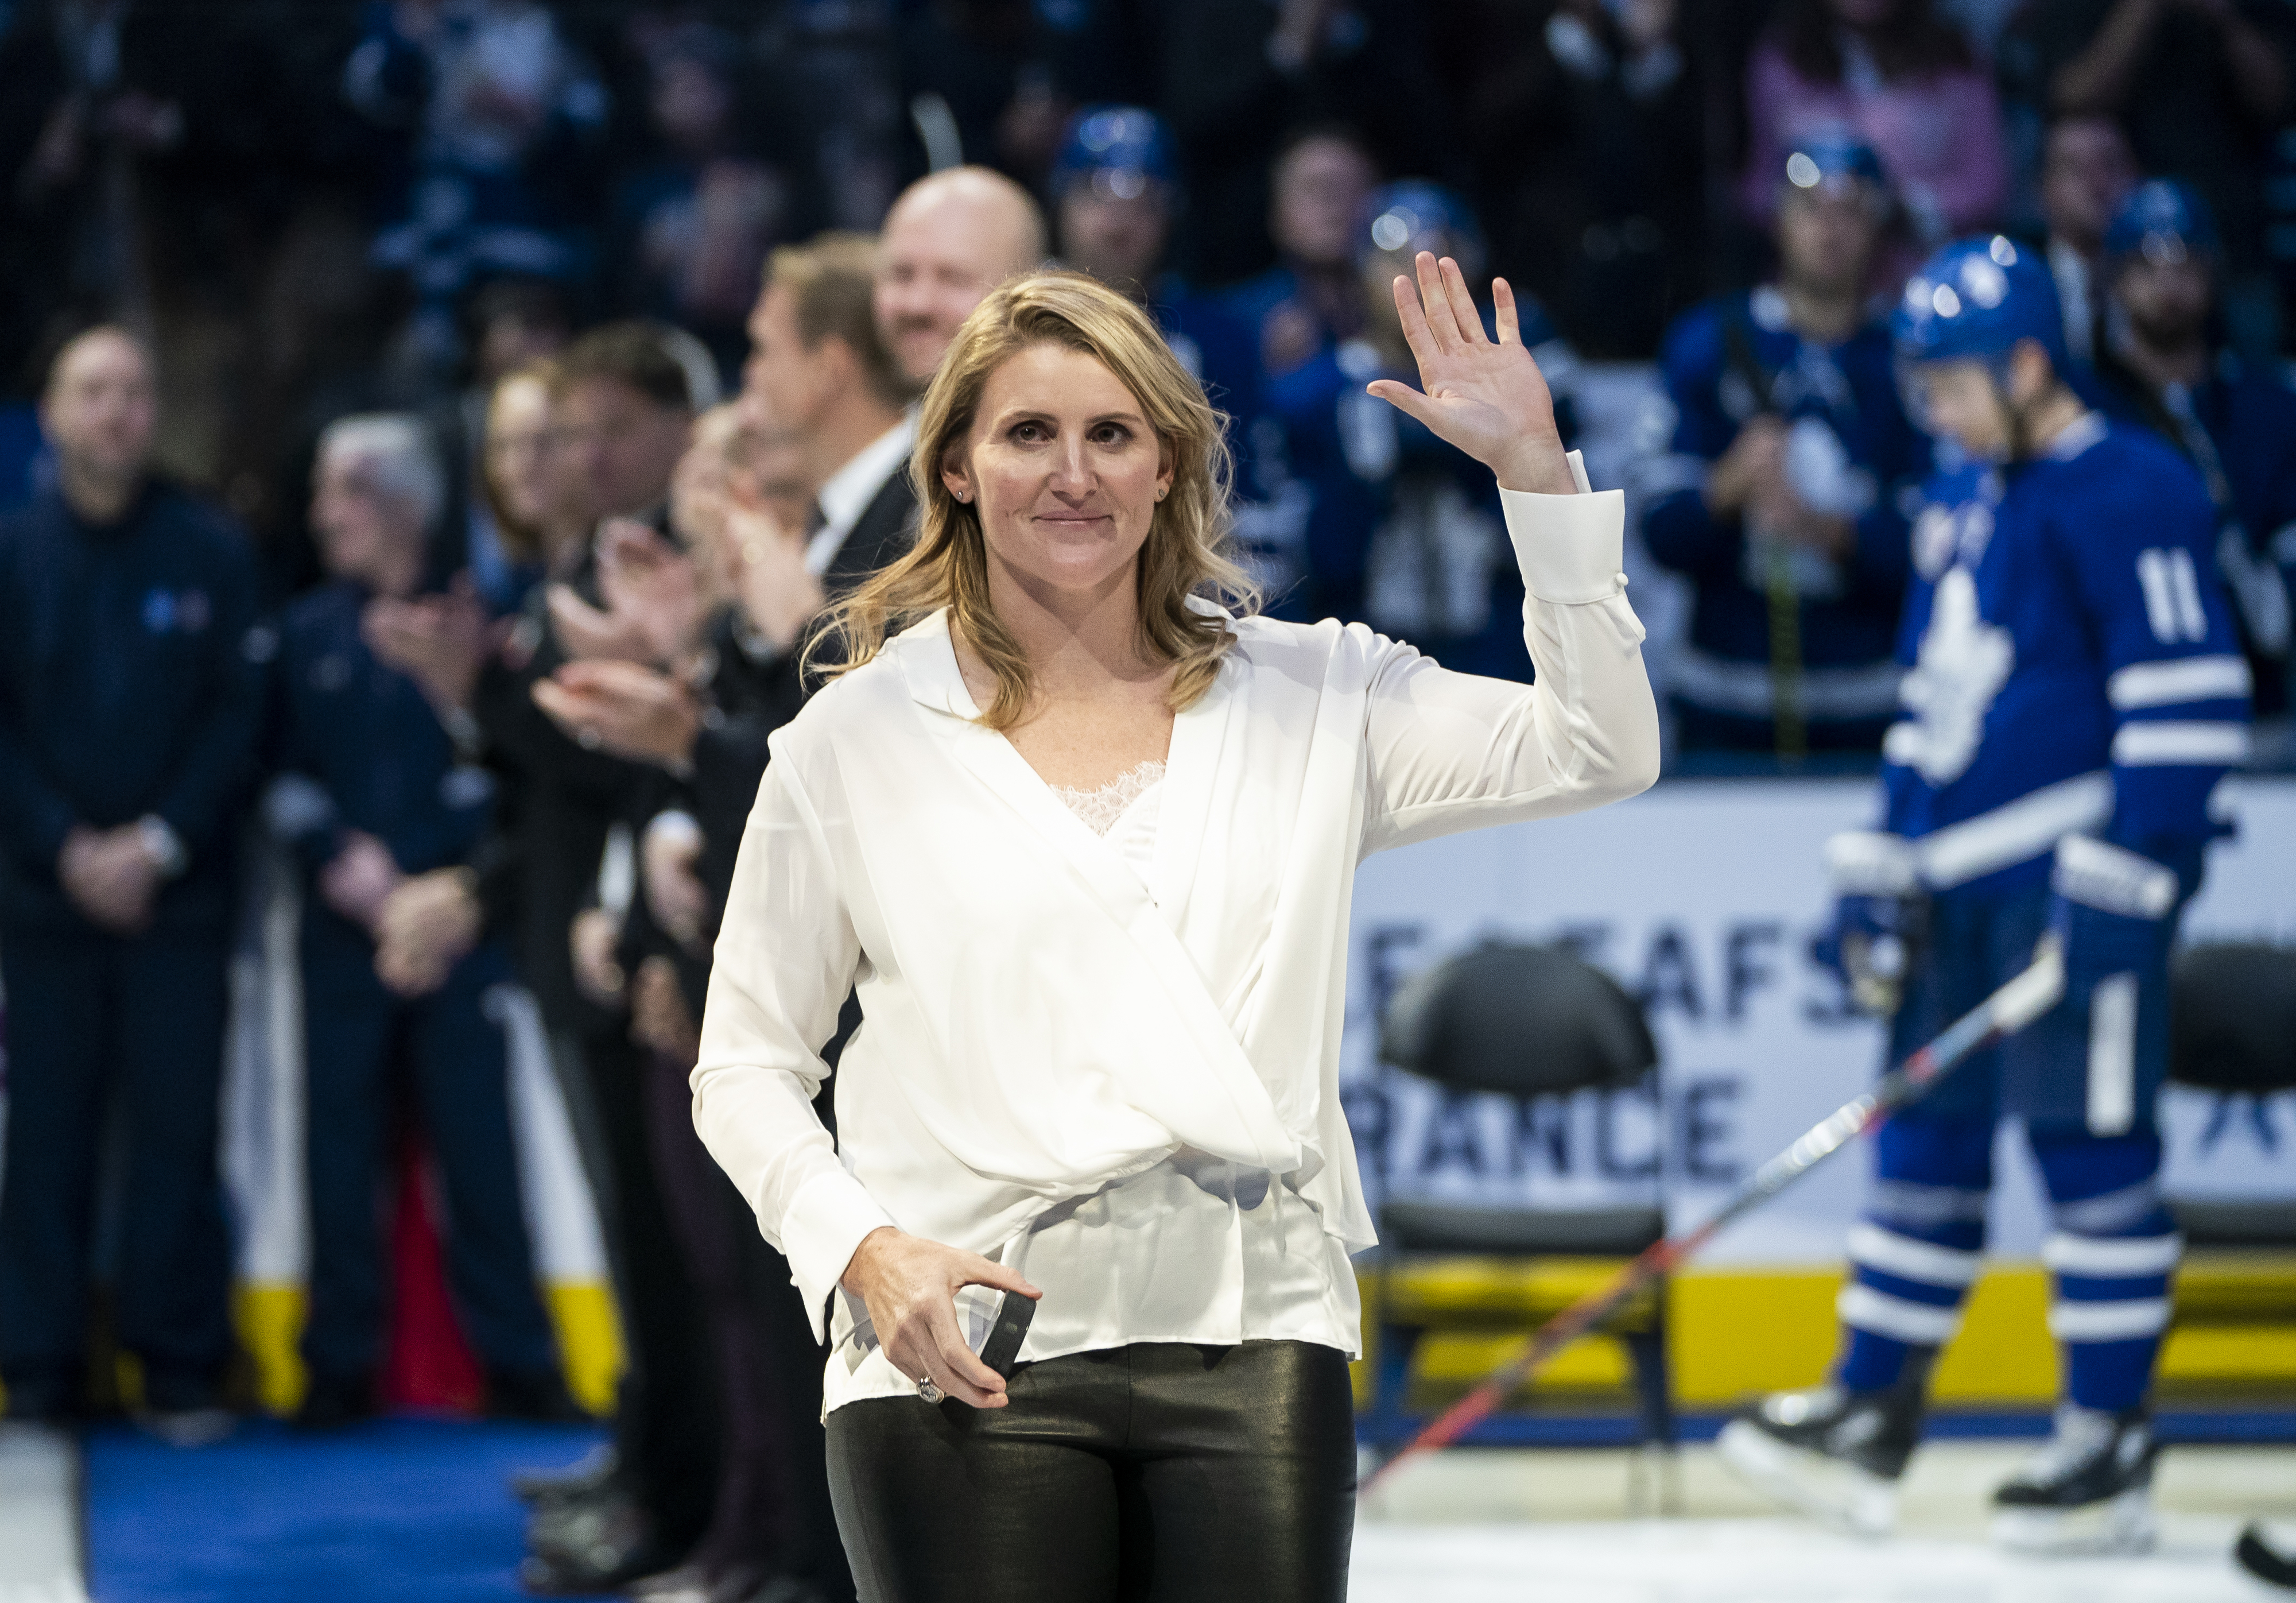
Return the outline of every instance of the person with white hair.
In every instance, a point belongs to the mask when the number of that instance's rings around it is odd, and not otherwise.
[[[406,877],[447,867],[468,872],[488,834],[494,785],[486,771],[461,761],[447,726],[415,679],[378,658],[364,639],[364,615],[376,600],[406,601],[423,587],[429,537],[446,501],[444,475],[426,426],[409,415],[370,415],[340,419],[320,437],[311,514],[329,580],[287,609],[279,631],[277,775],[265,796],[265,820],[308,868],[310,889],[299,931],[307,1074],[307,1153],[312,1243],[309,1313],[301,1344],[310,1382],[298,1421],[313,1428],[341,1425],[372,1411],[384,1333],[384,1287],[373,1197],[389,1153],[390,1089],[402,1056],[446,1192],[447,1276],[462,1325],[483,1363],[490,1412],[526,1419],[576,1418],[534,1278],[509,1112],[507,1039],[491,993],[512,980],[505,943],[486,939],[416,982],[377,971],[376,933],[384,900]]]

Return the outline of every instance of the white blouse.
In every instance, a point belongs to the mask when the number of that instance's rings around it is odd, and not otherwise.
[[[1358,1317],[1347,1254],[1374,1243],[1336,1085],[1353,867],[1368,852],[1458,830],[1579,810],[1640,792],[1656,776],[1658,723],[1620,566],[1624,500],[1618,492],[1550,497],[1501,492],[1527,591],[1524,629],[1538,679],[1530,686],[1455,674],[1363,627],[1242,619],[1211,689],[1177,717],[1149,834],[1095,834],[979,715],[959,674],[945,614],[924,621],[822,693],[781,732],[745,836],[717,952],[693,1084],[697,1130],[790,1261],[814,1319],[834,1338],[825,1401],[914,1391],[873,1348],[857,1298],[831,1295],[862,1237],[885,1225],[1013,1261],[1044,1290],[1024,1357],[1158,1339],[1211,1344],[1285,1336],[1355,1351]],[[827,1071],[817,1055],[853,985],[865,1014],[837,1073],[835,1144],[809,1106]],[[975,1343],[996,1294],[975,1291],[965,1301]]]
[[[1021,1269],[1044,1294],[1019,1354],[1027,1362],[1148,1340],[1225,1346],[1252,1339],[1308,1341],[1357,1355],[1361,1317],[1356,1281],[1343,1245],[1324,1231],[1316,1211],[1270,1174],[1185,1149],[1154,1167],[1047,1212],[1004,1249],[1004,1260]],[[1054,787],[1054,793],[1147,884],[1152,877],[1165,764],[1147,762],[1099,792]],[[824,1411],[861,1398],[910,1394],[917,1388],[882,1353],[859,1301],[840,1292],[850,1318],[836,1321],[841,1337],[830,1360],[824,1392]],[[979,1351],[994,1319],[998,1292],[970,1287],[959,1303],[969,1341]]]

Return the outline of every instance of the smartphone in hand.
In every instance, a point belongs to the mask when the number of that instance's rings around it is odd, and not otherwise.
[[[1036,1307],[1035,1300],[1009,1291],[1002,1298],[992,1328],[980,1350],[980,1358],[985,1365],[1004,1378],[1010,1379]]]

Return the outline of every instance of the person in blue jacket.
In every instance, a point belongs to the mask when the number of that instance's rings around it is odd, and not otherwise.
[[[1482,240],[1473,215],[1459,197],[1431,183],[1407,179],[1374,191],[1357,232],[1357,284],[1365,333],[1326,347],[1268,384],[1270,407],[1282,421],[1292,470],[1308,491],[1303,580],[1272,609],[1277,616],[1365,621],[1382,632],[1408,641],[1455,670],[1528,681],[1532,669],[1521,637],[1522,590],[1490,475],[1412,419],[1365,392],[1370,381],[1412,373],[1391,286],[1422,250],[1456,258],[1472,285],[1481,279]],[[1569,444],[1570,354],[1538,304],[1518,292],[1522,336],[1553,389]]]
[[[287,608],[279,630],[277,775],[264,798],[266,823],[301,859],[310,876],[300,929],[307,1081],[307,1165],[311,1228],[310,1304],[301,1347],[310,1382],[298,1422],[312,1426],[338,1426],[371,1412],[385,1327],[383,1276],[374,1199],[389,1152],[394,1076],[404,1062],[446,1192],[446,1262],[457,1313],[485,1371],[491,1412],[521,1418],[574,1418],[560,1377],[554,1340],[536,1286],[510,1112],[504,1010],[512,977],[504,944],[485,938],[421,995],[399,994],[377,974],[375,933],[388,896],[410,876],[470,862],[488,836],[494,783],[485,769],[458,760],[455,742],[414,679],[380,661],[363,638],[363,618],[374,598],[406,599],[422,584],[428,530],[445,503],[445,482],[420,420],[403,414],[339,419],[320,439],[312,514],[329,580]]]
[[[2154,1112],[2168,1059],[2169,957],[2181,909],[2200,884],[2218,781],[2247,753],[2249,675],[2214,569],[2218,514],[2197,473],[2155,433],[2109,422],[2072,390],[2054,283],[2038,252],[1996,235],[1948,246],[1909,281],[1894,322],[1897,345],[1930,424],[1966,458],[1931,478],[1913,532],[1914,567],[1899,655],[1908,672],[1884,747],[1882,827],[1830,841],[1826,864],[1841,900],[1824,949],[1872,1011],[1890,1012],[1890,1061],[1898,1062],[2035,960],[2046,937],[2062,961],[2062,999],[2027,1028],[1962,1067],[1879,1130],[1866,1214],[1849,1237],[1852,1271],[1837,1304],[1846,1336],[1833,1380],[1814,1391],[1776,1394],[1725,1429],[1724,1457],[1781,1498],[1871,1532],[1889,1525],[1895,1485],[1919,1437],[1926,1376],[1980,1269],[1997,1122],[2019,1118],[2054,1212],[2043,1259],[2056,1276],[2047,1324],[2061,1344],[2063,1392],[2052,1442],[1995,1493],[1995,1536],[2017,1549],[2138,1550],[2152,1540],[2150,1483],[2157,1450],[2147,1404],[2181,1242],[2158,1188],[2162,1148]]]
[[[249,540],[224,514],[150,473],[157,403],[152,358],[135,338],[108,326],[81,334],[64,348],[49,372],[41,419],[56,456],[56,483],[0,522],[0,972],[7,995],[8,1105],[0,1193],[0,1373],[12,1417],[60,1420],[79,1410],[102,1139],[115,1107],[127,1146],[114,1291],[119,1340],[141,1360],[149,1424],[168,1439],[193,1443],[228,1429],[219,1389],[233,1347],[226,1309],[229,1262],[217,1166],[234,834],[261,718],[260,672],[249,657],[258,599]]]
[[[1148,309],[1184,366],[1203,384],[1209,399],[1229,417],[1227,441],[1234,456],[1233,530],[1240,560],[1271,596],[1281,596],[1295,587],[1305,509],[1305,491],[1290,484],[1275,427],[1267,415],[1254,333],[1246,324],[1163,266],[1183,197],[1176,144],[1168,126],[1155,112],[1136,106],[1100,106],[1079,112],[1070,122],[1051,177],[1061,251],[1067,263],[1129,293]]]
[[[2255,683],[2258,716],[2284,714],[2289,706],[2292,570],[2296,570],[2296,393],[2278,373],[2254,369],[2221,344],[2214,314],[2223,247],[2202,196],[2180,180],[2152,180],[2130,193],[2105,236],[2105,341],[2097,364],[2113,412],[2161,432],[2201,473],[2219,513],[2217,559],[2227,584]]]
[[[1900,405],[1888,333],[1868,308],[1865,285],[1893,202],[1882,167],[1871,147],[1844,136],[1808,139],[1791,152],[1778,178],[1775,281],[1693,308],[1668,332],[1661,358],[1669,401],[1648,432],[1670,442],[1638,464],[1643,540],[1653,559],[1690,580],[1695,593],[1688,641],[1669,667],[1669,694],[1685,751],[1770,753],[1792,761],[1815,752],[1874,752],[1895,707],[1894,640],[1906,574],[1906,498],[1929,464],[1929,448]]]
[[[1252,329],[1264,377],[1278,378],[1339,341],[1360,334],[1365,320],[1355,243],[1368,198],[1380,181],[1379,166],[1359,132],[1341,123],[1307,124],[1286,137],[1270,163],[1267,227],[1280,256],[1275,266],[1220,292],[1221,305]]]

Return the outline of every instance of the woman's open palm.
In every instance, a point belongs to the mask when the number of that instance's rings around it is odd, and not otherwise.
[[[1394,291],[1405,335],[1418,365],[1423,393],[1393,379],[1374,381],[1367,390],[1404,410],[1443,439],[1492,468],[1505,489],[1554,494],[1572,494],[1576,487],[1555,423],[1552,397],[1536,362],[1521,341],[1515,299],[1504,278],[1492,281],[1499,339],[1489,339],[1456,260],[1421,251],[1416,259],[1417,282],[1398,275]]]

